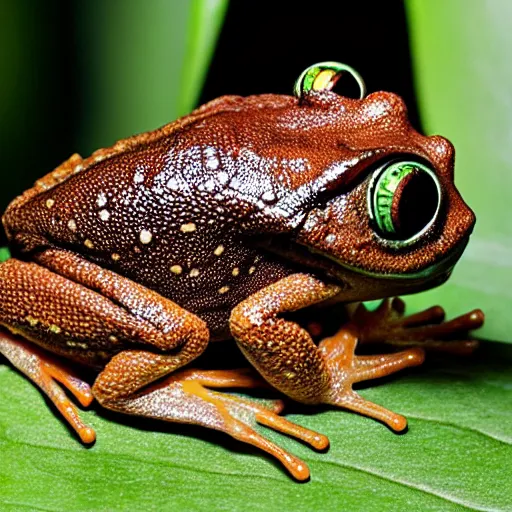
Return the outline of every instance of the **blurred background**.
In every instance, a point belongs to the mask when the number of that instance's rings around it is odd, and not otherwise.
[[[512,72],[508,63],[512,45],[512,3],[505,0],[419,0],[375,2],[331,1],[304,4],[290,1],[147,0],[31,1],[0,0],[0,207],[4,210],[9,201],[76,151],[84,156],[123,137],[156,128],[188,112],[198,104],[224,94],[291,93],[295,79],[306,66],[323,59],[349,63],[363,75],[370,91],[387,90],[400,94],[407,103],[413,125],[428,134],[439,133],[450,138],[457,148],[456,183],[464,198],[476,212],[479,221],[473,238],[451,281],[443,287],[411,298],[412,310],[441,302],[452,316],[480,306],[489,318],[482,335],[489,339],[511,341],[512,271],[512,219],[510,212],[512,165],[509,150],[512,140]]]

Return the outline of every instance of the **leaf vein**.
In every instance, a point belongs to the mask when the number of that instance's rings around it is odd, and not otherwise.
[[[437,492],[433,489],[425,485],[417,484],[403,480],[394,476],[390,477],[376,471],[354,465],[346,464],[339,462],[335,462],[327,460],[323,460],[321,463],[329,465],[339,466],[368,474],[381,479],[387,482],[395,483],[414,490],[419,491],[457,505],[465,507],[466,509],[481,512],[494,512],[498,509],[492,508],[479,508],[479,506],[465,502],[464,500],[449,496],[442,492]]]
[[[477,434],[490,439],[504,445],[508,447],[512,446],[512,438],[505,437],[501,438],[488,432],[475,428],[453,422],[448,421],[426,416],[422,416],[417,414],[406,414],[407,418],[420,420],[421,421],[430,422],[445,426],[447,426],[469,432]]]

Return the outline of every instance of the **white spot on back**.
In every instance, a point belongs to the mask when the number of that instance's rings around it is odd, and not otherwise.
[[[220,256],[224,251],[225,250],[223,245],[219,245],[214,251],[214,253],[216,256]]]
[[[106,221],[110,218],[110,214],[108,210],[104,209],[99,211],[99,216],[101,220]]]
[[[73,231],[74,233],[77,229],[77,226],[75,220],[71,219],[70,219],[67,224],[69,230]]]
[[[143,168],[137,168],[133,179],[134,183],[139,184],[143,182],[144,180]]]
[[[182,267],[179,265],[174,265],[170,267],[171,272],[178,275],[182,273]]]
[[[193,223],[186,223],[188,224],[183,224],[180,228],[180,229],[183,233],[187,233],[194,232],[196,229],[196,225]]]
[[[97,204],[100,208],[101,207],[105,206],[107,202],[107,198],[105,194],[106,193],[100,192],[98,195],[97,200]]]
[[[230,182],[230,188],[236,190],[240,189],[241,185],[241,184],[240,180],[236,177],[234,177]]]
[[[228,181],[229,179],[229,175],[224,171],[222,171],[217,174],[217,178],[221,185],[225,185]]]
[[[151,242],[152,238],[152,233],[148,230],[145,229],[141,230],[139,237],[141,243],[144,244],[148,244]]]
[[[166,186],[171,190],[176,191],[180,189],[179,184],[175,177],[171,177],[167,182]]]
[[[261,197],[263,201],[267,202],[271,202],[275,200],[276,199],[275,194],[271,191],[266,191]]]
[[[52,199],[47,199],[46,202],[46,207],[50,209],[51,208],[52,208],[55,203],[56,202]]]
[[[204,189],[208,191],[210,191],[214,190],[215,186],[215,183],[213,179],[208,179],[204,184]]]
[[[218,168],[220,163],[217,157],[213,156],[209,157],[206,163],[206,168],[210,170],[214,170]]]

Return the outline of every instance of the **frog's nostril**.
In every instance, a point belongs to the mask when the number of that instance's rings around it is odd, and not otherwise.
[[[426,165],[411,161],[394,161],[383,166],[374,173],[369,189],[368,199],[370,215],[375,224],[377,234],[397,246],[404,246],[416,241],[425,233],[435,220],[439,211],[441,202],[441,189],[439,181],[435,175]]]

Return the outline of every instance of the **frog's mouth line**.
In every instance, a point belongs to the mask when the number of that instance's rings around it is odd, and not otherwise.
[[[435,263],[418,272],[400,273],[382,273],[365,270],[342,262],[331,256],[310,248],[309,249],[312,253],[319,254],[336,263],[336,265],[351,272],[373,278],[415,282],[413,281],[429,281],[438,279],[442,279],[439,285],[448,278],[452,271],[456,263],[460,258],[466,247],[469,241],[469,234],[463,240],[442,259]]]

